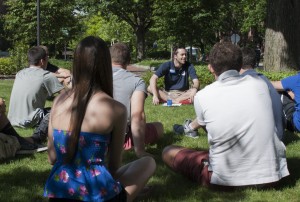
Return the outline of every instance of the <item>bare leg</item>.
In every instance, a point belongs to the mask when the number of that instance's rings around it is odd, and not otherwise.
[[[118,169],[116,173],[116,179],[120,181],[123,186],[124,186],[127,193],[127,201],[133,201],[140,192],[144,187],[148,181],[149,179],[153,174],[156,168],[156,164],[154,159],[152,157],[146,156],[125,165]]]
[[[170,145],[166,147],[165,147],[162,153],[162,158],[165,163],[172,169],[174,170],[173,165],[174,159],[179,151],[184,150],[182,149],[186,149],[186,148],[179,146],[174,145]]]
[[[191,93],[192,93],[191,89],[187,91],[182,93],[182,94],[176,97],[174,97],[174,103],[179,103],[184,100],[187,100],[191,98]]]
[[[159,98],[165,101],[167,100],[167,93],[165,91],[158,89],[157,89],[159,96]],[[152,95],[153,95],[152,91],[150,87],[151,86],[148,86],[147,91]]]
[[[157,139],[158,139],[162,138],[164,133],[164,129],[162,123],[160,122],[153,122],[149,124],[153,124],[155,126],[157,133]]]

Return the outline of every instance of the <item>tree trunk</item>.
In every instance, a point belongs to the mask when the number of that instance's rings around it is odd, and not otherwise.
[[[144,58],[145,48],[145,35],[146,31],[144,26],[138,26],[136,30],[137,46],[137,58],[139,61],[143,59]]]
[[[270,71],[281,71],[295,69],[299,69],[300,61],[300,40],[299,36],[300,30],[300,16],[299,12],[300,8],[300,2],[297,0],[268,0],[267,5],[267,17],[266,26],[264,60],[264,69]]]

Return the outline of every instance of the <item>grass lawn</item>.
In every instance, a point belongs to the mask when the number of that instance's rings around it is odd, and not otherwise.
[[[175,135],[172,131],[172,125],[176,123],[181,123],[187,118],[195,118],[194,110],[192,105],[172,108],[151,105],[151,98],[146,98],[146,109],[147,122],[156,121],[162,122],[165,128],[164,138],[156,145],[148,146],[147,151],[154,154],[157,164],[157,169],[154,175],[150,180],[149,184],[154,185],[153,191],[149,197],[139,200],[142,201],[154,201],[163,202],[167,201],[190,202],[208,201],[211,202],[234,201],[250,201],[254,202],[275,201],[300,201],[300,147],[299,134],[286,132],[286,137],[284,141],[287,148],[287,157],[290,176],[282,180],[276,188],[265,190],[249,189],[251,188],[224,192],[211,190],[201,187],[196,184],[173,172],[161,161],[161,152],[164,147],[170,144],[175,144],[193,148],[204,149],[208,149],[207,139],[204,132],[200,129],[200,137],[197,139],[192,139]],[[47,200],[42,197],[44,185],[51,168],[47,160],[47,152],[30,155],[20,155],[1,163],[0,168],[0,201],[41,202]],[[0,96],[5,98],[8,106],[13,80],[0,80]],[[128,162],[136,158],[134,152],[130,151],[124,154],[124,163]],[[22,136],[31,136],[32,129],[16,129]],[[51,107],[51,101],[46,104]]]

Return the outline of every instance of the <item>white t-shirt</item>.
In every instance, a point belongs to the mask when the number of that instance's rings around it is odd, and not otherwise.
[[[198,122],[201,126],[206,126],[208,138],[209,147],[209,170],[213,172],[211,179],[211,183],[220,185],[231,186],[239,186],[268,183],[277,181],[283,177],[289,175],[285,155],[285,146],[278,138],[276,133],[272,109],[272,104],[267,85],[263,80],[250,76],[240,77],[238,72],[234,70],[229,70],[220,75],[217,81],[206,87],[196,94],[194,103]]]

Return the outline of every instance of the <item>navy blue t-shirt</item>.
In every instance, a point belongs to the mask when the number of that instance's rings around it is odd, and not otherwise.
[[[48,71],[55,73],[58,71],[59,67],[58,67],[54,65],[49,62],[48,63],[46,69]]]
[[[162,64],[155,73],[159,78],[163,76],[164,76],[164,80],[165,88],[166,91],[173,90],[177,90],[184,91],[189,89],[189,78],[190,76],[192,80],[197,78],[196,72],[194,67],[191,63],[187,62],[179,69],[175,68],[174,63],[173,61],[169,61]]]

